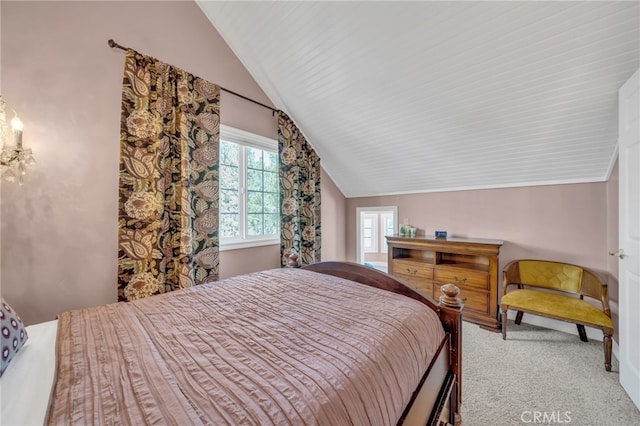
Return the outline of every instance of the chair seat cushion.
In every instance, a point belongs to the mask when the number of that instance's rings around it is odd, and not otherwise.
[[[595,306],[581,299],[560,294],[527,289],[517,289],[509,292],[501,298],[501,304],[504,309],[512,309],[525,311],[531,313],[583,324],[609,328],[613,328],[612,319]]]

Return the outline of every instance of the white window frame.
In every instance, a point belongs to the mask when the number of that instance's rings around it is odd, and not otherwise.
[[[239,208],[240,213],[243,217],[240,225],[241,233],[246,237],[230,238],[219,238],[219,250],[223,251],[246,248],[280,244],[280,234],[274,237],[254,236],[246,236],[246,231],[244,227],[246,212],[246,176],[247,170],[245,162],[245,155],[240,155],[239,168],[240,191]],[[278,141],[273,139],[221,124],[220,129],[220,140],[235,143],[247,147],[251,147],[263,150],[275,151],[277,156],[278,150]],[[243,148],[240,152],[244,152]]]
[[[394,231],[394,226],[391,227],[391,234],[387,234],[387,230],[389,223],[395,225],[393,213],[380,213],[380,236],[381,234],[379,253],[388,253],[388,249],[385,236],[389,235],[393,235]]]
[[[364,214],[362,222],[362,230],[363,242],[365,238],[367,238],[364,234],[367,228],[365,224],[367,220],[371,220],[371,237],[372,243],[370,248],[365,246],[363,243],[363,249],[364,253],[375,253],[379,252],[378,229],[378,214]]]

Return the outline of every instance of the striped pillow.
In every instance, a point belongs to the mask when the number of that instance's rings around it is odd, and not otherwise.
[[[0,298],[0,309],[1,335],[0,339],[1,345],[1,355],[0,378],[10,362],[27,340],[28,336],[23,324],[20,318],[2,298]]]

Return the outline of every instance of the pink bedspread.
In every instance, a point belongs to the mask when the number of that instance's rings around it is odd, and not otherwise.
[[[396,424],[445,333],[435,313],[426,306],[406,297],[338,278],[299,269],[277,269],[238,277],[128,303],[119,303],[64,313],[59,318],[55,379],[46,422],[53,424],[121,424],[302,425],[389,425]]]

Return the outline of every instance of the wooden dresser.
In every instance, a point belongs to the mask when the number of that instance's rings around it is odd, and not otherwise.
[[[453,283],[461,289],[459,297],[464,300],[463,318],[496,331],[500,330],[500,318],[498,314],[498,257],[503,241],[497,240],[456,238],[438,239],[431,237],[411,237],[387,236],[388,252],[388,273],[403,280],[436,301],[441,297],[440,287],[447,283]]]

